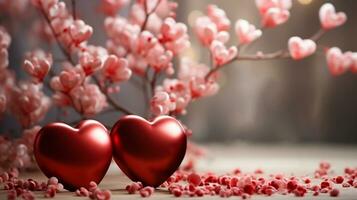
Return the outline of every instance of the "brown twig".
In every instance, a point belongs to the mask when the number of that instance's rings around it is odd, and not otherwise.
[[[70,53],[64,48],[59,40],[59,39],[52,25],[50,20],[47,15],[44,9],[41,4],[40,12],[43,16],[51,30],[52,33],[55,39],[57,44],[59,47],[61,51],[66,57],[69,62],[74,65],[75,64],[72,58]]]
[[[145,0],[144,3],[144,10],[146,15],[143,23],[141,27],[141,33],[144,29],[145,30],[148,20],[151,14],[153,14],[156,10],[161,2],[161,0],[158,0],[156,4],[152,10],[149,13],[147,4],[148,0]]]
[[[72,16],[75,21],[77,19],[76,6],[76,0],[71,0],[72,6]]]
[[[101,91],[106,97],[110,105],[117,110],[118,110],[124,113],[125,114],[129,115],[133,114],[132,112],[121,106],[115,102],[115,101],[108,93],[106,89],[106,87],[102,87],[102,85],[97,78],[98,77],[93,76],[93,79],[98,86]]]

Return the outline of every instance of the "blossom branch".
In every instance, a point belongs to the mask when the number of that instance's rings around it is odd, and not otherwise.
[[[244,60],[258,61],[259,60],[267,60],[282,59],[291,58],[291,56],[288,50],[289,49],[282,49],[274,52],[265,54],[261,52],[257,52],[256,54],[250,55],[242,55],[241,56],[240,51],[235,58],[227,62],[223,65],[222,66],[212,67],[205,77],[206,82],[214,73],[215,73],[219,70],[235,61]],[[321,39],[323,35],[327,32],[326,30],[321,28],[314,34],[310,37],[310,39],[316,42],[320,39]],[[239,44],[238,47],[242,47],[242,44]]]
[[[51,22],[44,9],[42,4],[40,4],[40,6],[39,10],[42,15],[46,21],[48,26],[49,26],[53,36],[55,39],[57,44],[61,51],[65,56],[70,63],[73,64],[74,64],[74,60],[73,60],[71,55],[63,46],[59,40],[56,33],[54,28],[51,23]]]

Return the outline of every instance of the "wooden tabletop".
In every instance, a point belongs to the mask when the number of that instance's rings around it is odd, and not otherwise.
[[[287,175],[295,175],[299,176],[312,175],[320,161],[329,161],[335,174],[342,174],[345,167],[357,167],[357,147],[351,146],[317,145],[290,145],[288,144],[270,145],[235,143],[234,144],[218,145],[206,145],[207,152],[207,156],[199,160],[197,165],[198,171],[203,172],[212,171],[218,173],[224,173],[231,172],[234,168],[239,168],[244,172],[252,172],[257,169],[262,169],[266,174],[283,173]],[[126,185],[130,183],[129,179],[125,177],[116,165],[113,162],[108,172],[100,185],[101,189],[110,189],[112,192],[112,199],[136,199],[141,197],[138,194],[134,195],[128,195],[124,189]],[[340,188],[340,193],[339,197],[330,199],[357,199],[357,188]],[[172,196],[165,189],[159,189],[149,198],[154,199],[179,199]],[[27,172],[20,175],[23,178],[31,178],[37,180],[47,180],[40,172]],[[251,199],[297,199],[297,197],[292,196],[285,196],[276,194],[270,197],[264,196],[255,196]],[[65,191],[57,194],[55,199],[79,199],[83,197],[75,197],[73,193]],[[321,194],[314,198],[311,193],[306,196],[298,199],[329,199],[328,194]],[[0,199],[6,199],[6,191],[0,190]],[[208,196],[201,198],[190,198],[193,199],[217,199],[217,196]],[[35,197],[42,199],[44,193],[38,192]],[[234,200],[238,197],[232,197]]]

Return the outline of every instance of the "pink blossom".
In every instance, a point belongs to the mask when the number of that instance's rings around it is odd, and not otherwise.
[[[148,64],[145,58],[137,55],[131,54],[130,53],[127,57],[128,62],[129,66],[130,69],[135,73],[142,76],[143,75],[144,75],[147,69],[148,65]]]
[[[230,27],[230,21],[227,17],[225,11],[219,8],[218,6],[214,5],[210,4],[212,5],[208,5],[207,10],[207,14],[210,19],[216,24],[218,31],[228,31]]]
[[[48,14],[48,17],[53,20],[54,19],[61,19],[65,20],[70,17],[69,16],[68,9],[67,11],[66,4],[63,2],[59,2],[54,4],[47,9],[43,10],[46,12],[47,10]]]
[[[146,56],[149,50],[153,48],[158,42],[157,38],[150,32],[148,31],[142,31],[138,36],[133,42],[132,49],[135,53],[142,56]]]
[[[165,49],[162,45],[158,44],[149,50],[147,57],[146,55],[146,59],[149,65],[154,68],[155,71],[160,71],[165,70],[169,73],[172,68],[172,64],[171,62],[173,57],[173,53],[170,51]]]
[[[284,10],[279,8],[274,7],[274,8],[267,9],[269,10],[262,16],[262,23],[261,21],[262,26],[269,28],[273,28],[284,23],[289,19],[290,13],[288,10]]]
[[[140,26],[139,26],[135,24],[131,24],[124,18],[120,17],[112,18],[114,17],[110,17],[106,18],[104,23],[105,25],[105,29],[108,35],[115,44],[117,44],[121,45],[127,49],[130,49],[133,42],[137,37],[140,32]]]
[[[84,21],[80,20],[75,20],[71,26],[70,27],[69,32],[73,41],[76,45],[80,44],[80,43],[89,39],[93,33],[93,28],[85,23]]]
[[[169,94],[165,92],[159,91],[160,92],[155,92],[155,94],[151,100],[150,104],[151,106],[151,110],[154,115],[163,115],[167,114],[171,111],[175,109],[175,103],[171,101]]]
[[[205,46],[209,46],[211,43],[215,38],[218,32],[216,24],[212,22],[212,21],[209,17],[205,16],[201,16],[203,17],[198,17],[196,20],[194,28],[197,36],[201,43]]]
[[[172,111],[178,114],[185,114],[186,112],[186,108],[191,100],[191,92],[189,86],[186,82],[176,79],[165,79],[163,82],[162,86],[160,86],[156,87],[155,91],[157,92],[162,91],[167,93],[170,97],[171,102],[176,104],[175,105],[175,109],[169,111]]]
[[[26,58],[23,65],[24,69],[32,78],[35,83],[39,83],[42,82],[49,71],[53,63],[52,56],[51,54],[43,52],[45,51],[38,49],[37,50],[30,52],[26,53]]]
[[[174,18],[176,17],[176,13],[175,13],[177,6],[178,8],[178,4],[179,3],[168,0],[160,0],[160,3],[155,11],[156,14],[162,19],[169,17],[173,17]]]
[[[233,46],[228,49],[225,46],[222,42],[216,40],[214,41],[213,41],[210,47],[210,49],[212,56],[214,62],[216,66],[220,66],[234,59],[237,54],[238,51],[236,47]]]
[[[29,83],[22,83],[17,87],[12,87],[10,91],[8,96],[9,98],[8,102],[10,111],[19,120],[23,127],[28,127],[33,124],[37,123],[44,117],[48,110],[50,105],[50,99],[46,96],[44,94],[41,90],[41,85],[36,85]]]
[[[180,53],[188,47],[190,46],[189,37],[187,33],[187,27],[186,25],[182,23],[178,23],[172,18],[166,18],[162,24],[160,34],[161,32],[160,42],[163,43],[166,48],[167,49],[173,52],[175,55]]]
[[[332,29],[339,26],[343,25],[346,22],[347,18],[346,14],[344,12],[340,12],[336,13],[335,8],[331,3],[326,3],[322,5],[319,11],[319,16],[322,28],[326,29]]]
[[[131,73],[132,73],[129,67],[128,66],[128,62],[126,59],[122,58],[118,58],[118,57],[114,55],[110,55],[106,60],[104,63],[103,68],[103,72],[104,76],[114,82],[126,81],[127,80],[131,77]]]
[[[353,52],[348,52],[342,53],[342,51],[337,47],[333,47],[329,49],[326,54],[326,58],[329,70],[332,75],[340,75],[347,71],[352,64],[351,53]]]
[[[248,21],[242,19],[238,19],[235,25],[235,30],[237,37],[238,37],[241,44],[248,44],[262,36],[262,31],[258,29],[256,29],[256,27],[248,22]]]
[[[210,68],[203,64],[199,64],[192,61],[187,58],[182,58],[181,61],[179,68],[178,75],[179,80],[181,80],[187,83],[191,91],[191,95],[192,99],[196,99],[201,97],[214,95],[218,91],[219,87],[219,85],[215,82],[216,76],[211,76],[209,80],[205,80],[205,76],[209,73]]]
[[[101,2],[100,6],[100,10],[107,15],[113,16],[118,13],[118,11],[128,4],[131,1],[129,0],[102,0],[99,2]]]
[[[102,63],[107,56],[108,54],[106,49],[102,47],[89,45],[91,46],[87,46],[79,55],[79,61],[80,65],[87,76],[92,74],[96,71],[100,69],[102,67]]]
[[[65,64],[63,72],[62,70],[59,75],[52,78],[51,81],[51,87],[55,90],[63,92],[68,92],[74,88],[77,87],[83,83],[85,76],[85,75],[83,71],[80,67],[74,67],[66,65]]]
[[[293,59],[298,60],[304,58],[313,54],[316,50],[316,44],[313,40],[309,39],[304,39],[304,40],[299,37],[295,36],[296,37],[291,37],[288,42],[288,47],[290,54]]]
[[[284,10],[290,10],[292,6],[292,0],[255,0],[256,5],[261,15],[265,15],[271,7],[272,8],[278,8]]]
[[[99,85],[91,84],[84,84],[83,86],[79,86],[74,88],[70,93],[70,97],[72,98],[73,105],[76,110],[86,116],[92,116],[102,111],[107,105],[106,99],[105,95],[101,92],[98,86]]]

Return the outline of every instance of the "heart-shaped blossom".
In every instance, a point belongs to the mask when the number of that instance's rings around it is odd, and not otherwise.
[[[313,40],[309,39],[301,39],[300,37],[294,36],[296,37],[291,37],[288,42],[288,48],[291,56],[294,60],[298,60],[304,58],[313,54],[316,50],[316,44]]]
[[[180,53],[188,47],[190,46],[189,37],[187,33],[187,27],[186,25],[182,23],[178,23],[172,18],[166,18],[163,23],[160,30],[161,35],[160,40],[161,44],[162,42],[166,48],[167,49],[173,52],[175,55]]]
[[[173,72],[172,64],[173,54],[171,51],[165,49],[162,45],[158,44],[149,50],[149,51],[146,57],[147,62],[153,67],[155,71],[159,71],[166,70],[166,71],[168,74],[172,74]]]
[[[105,96],[101,91],[98,86],[99,85],[91,84],[83,84],[83,86],[79,86],[74,88],[70,93],[70,96],[72,100],[74,108],[79,112],[86,116],[91,116],[96,114],[103,110],[107,105],[106,97]]]
[[[175,110],[175,103],[171,101],[169,94],[167,92],[159,91],[158,92],[157,91],[151,100],[150,105],[150,106],[152,113],[156,115],[161,115],[168,114],[170,111]]]
[[[336,14],[335,7],[330,3],[326,3],[322,5],[319,11],[319,15],[320,21],[322,28],[327,29],[332,29],[339,26],[343,25],[346,22],[347,18],[346,14],[343,12],[337,12]]]
[[[263,27],[272,28],[273,28],[284,23],[289,19],[290,13],[288,10],[286,10],[274,7],[269,9],[268,9],[266,13],[262,16],[262,22],[261,22]]]
[[[207,6],[207,14],[210,19],[216,24],[218,31],[228,31],[230,27],[231,22],[230,21],[226,15],[225,11],[217,6],[212,4]]]
[[[215,40],[214,40],[211,45],[210,48],[213,60],[216,66],[220,66],[230,61],[236,56],[238,51],[236,47],[233,46],[228,49],[226,47],[222,42]]]
[[[96,71],[100,69],[101,69],[103,61],[107,58],[108,54],[107,50],[105,48],[98,46],[88,45],[79,55],[79,63],[81,67],[87,76],[92,74]]]
[[[352,61],[351,56],[352,52],[347,52],[343,53],[338,47],[332,47],[327,51],[326,56],[327,64],[331,74],[336,76],[339,75],[343,74],[345,72],[351,67],[352,63]]]
[[[69,32],[74,43],[75,44],[77,45],[89,39],[93,33],[93,28],[85,23],[84,21],[80,20],[75,20],[70,27]]]
[[[175,103],[175,109],[170,111],[177,113],[175,114],[185,114],[186,112],[186,108],[188,105],[191,99],[191,92],[188,84],[185,82],[181,80],[175,79],[165,79],[163,82],[162,86],[155,87],[155,91],[158,92],[162,91],[168,93],[170,97],[171,102]]]
[[[216,24],[212,22],[212,21],[209,17],[205,16],[201,16],[203,17],[198,17],[195,22],[194,29],[197,36],[201,43],[205,46],[209,46],[211,43],[215,38],[218,32]]]
[[[42,82],[49,71],[51,67],[53,62],[52,57],[52,55],[41,50],[35,50],[35,51],[27,53],[26,58],[23,65],[24,70],[32,77],[34,82],[38,83]]]
[[[131,76],[132,73],[129,67],[128,66],[128,62],[126,59],[122,58],[118,58],[118,57],[114,55],[110,55],[106,60],[104,63],[103,68],[103,75],[107,78],[111,80],[113,82],[117,82],[124,81],[128,80]]]
[[[77,87],[83,83],[85,76],[84,72],[83,72],[82,68],[79,67],[65,66],[64,69],[59,75],[52,78],[50,84],[53,89],[59,91],[64,92],[66,93],[70,91],[74,88]]]
[[[235,25],[235,30],[237,37],[238,37],[241,44],[248,44],[262,36],[262,31],[258,29],[247,21],[243,19],[238,19]]]

